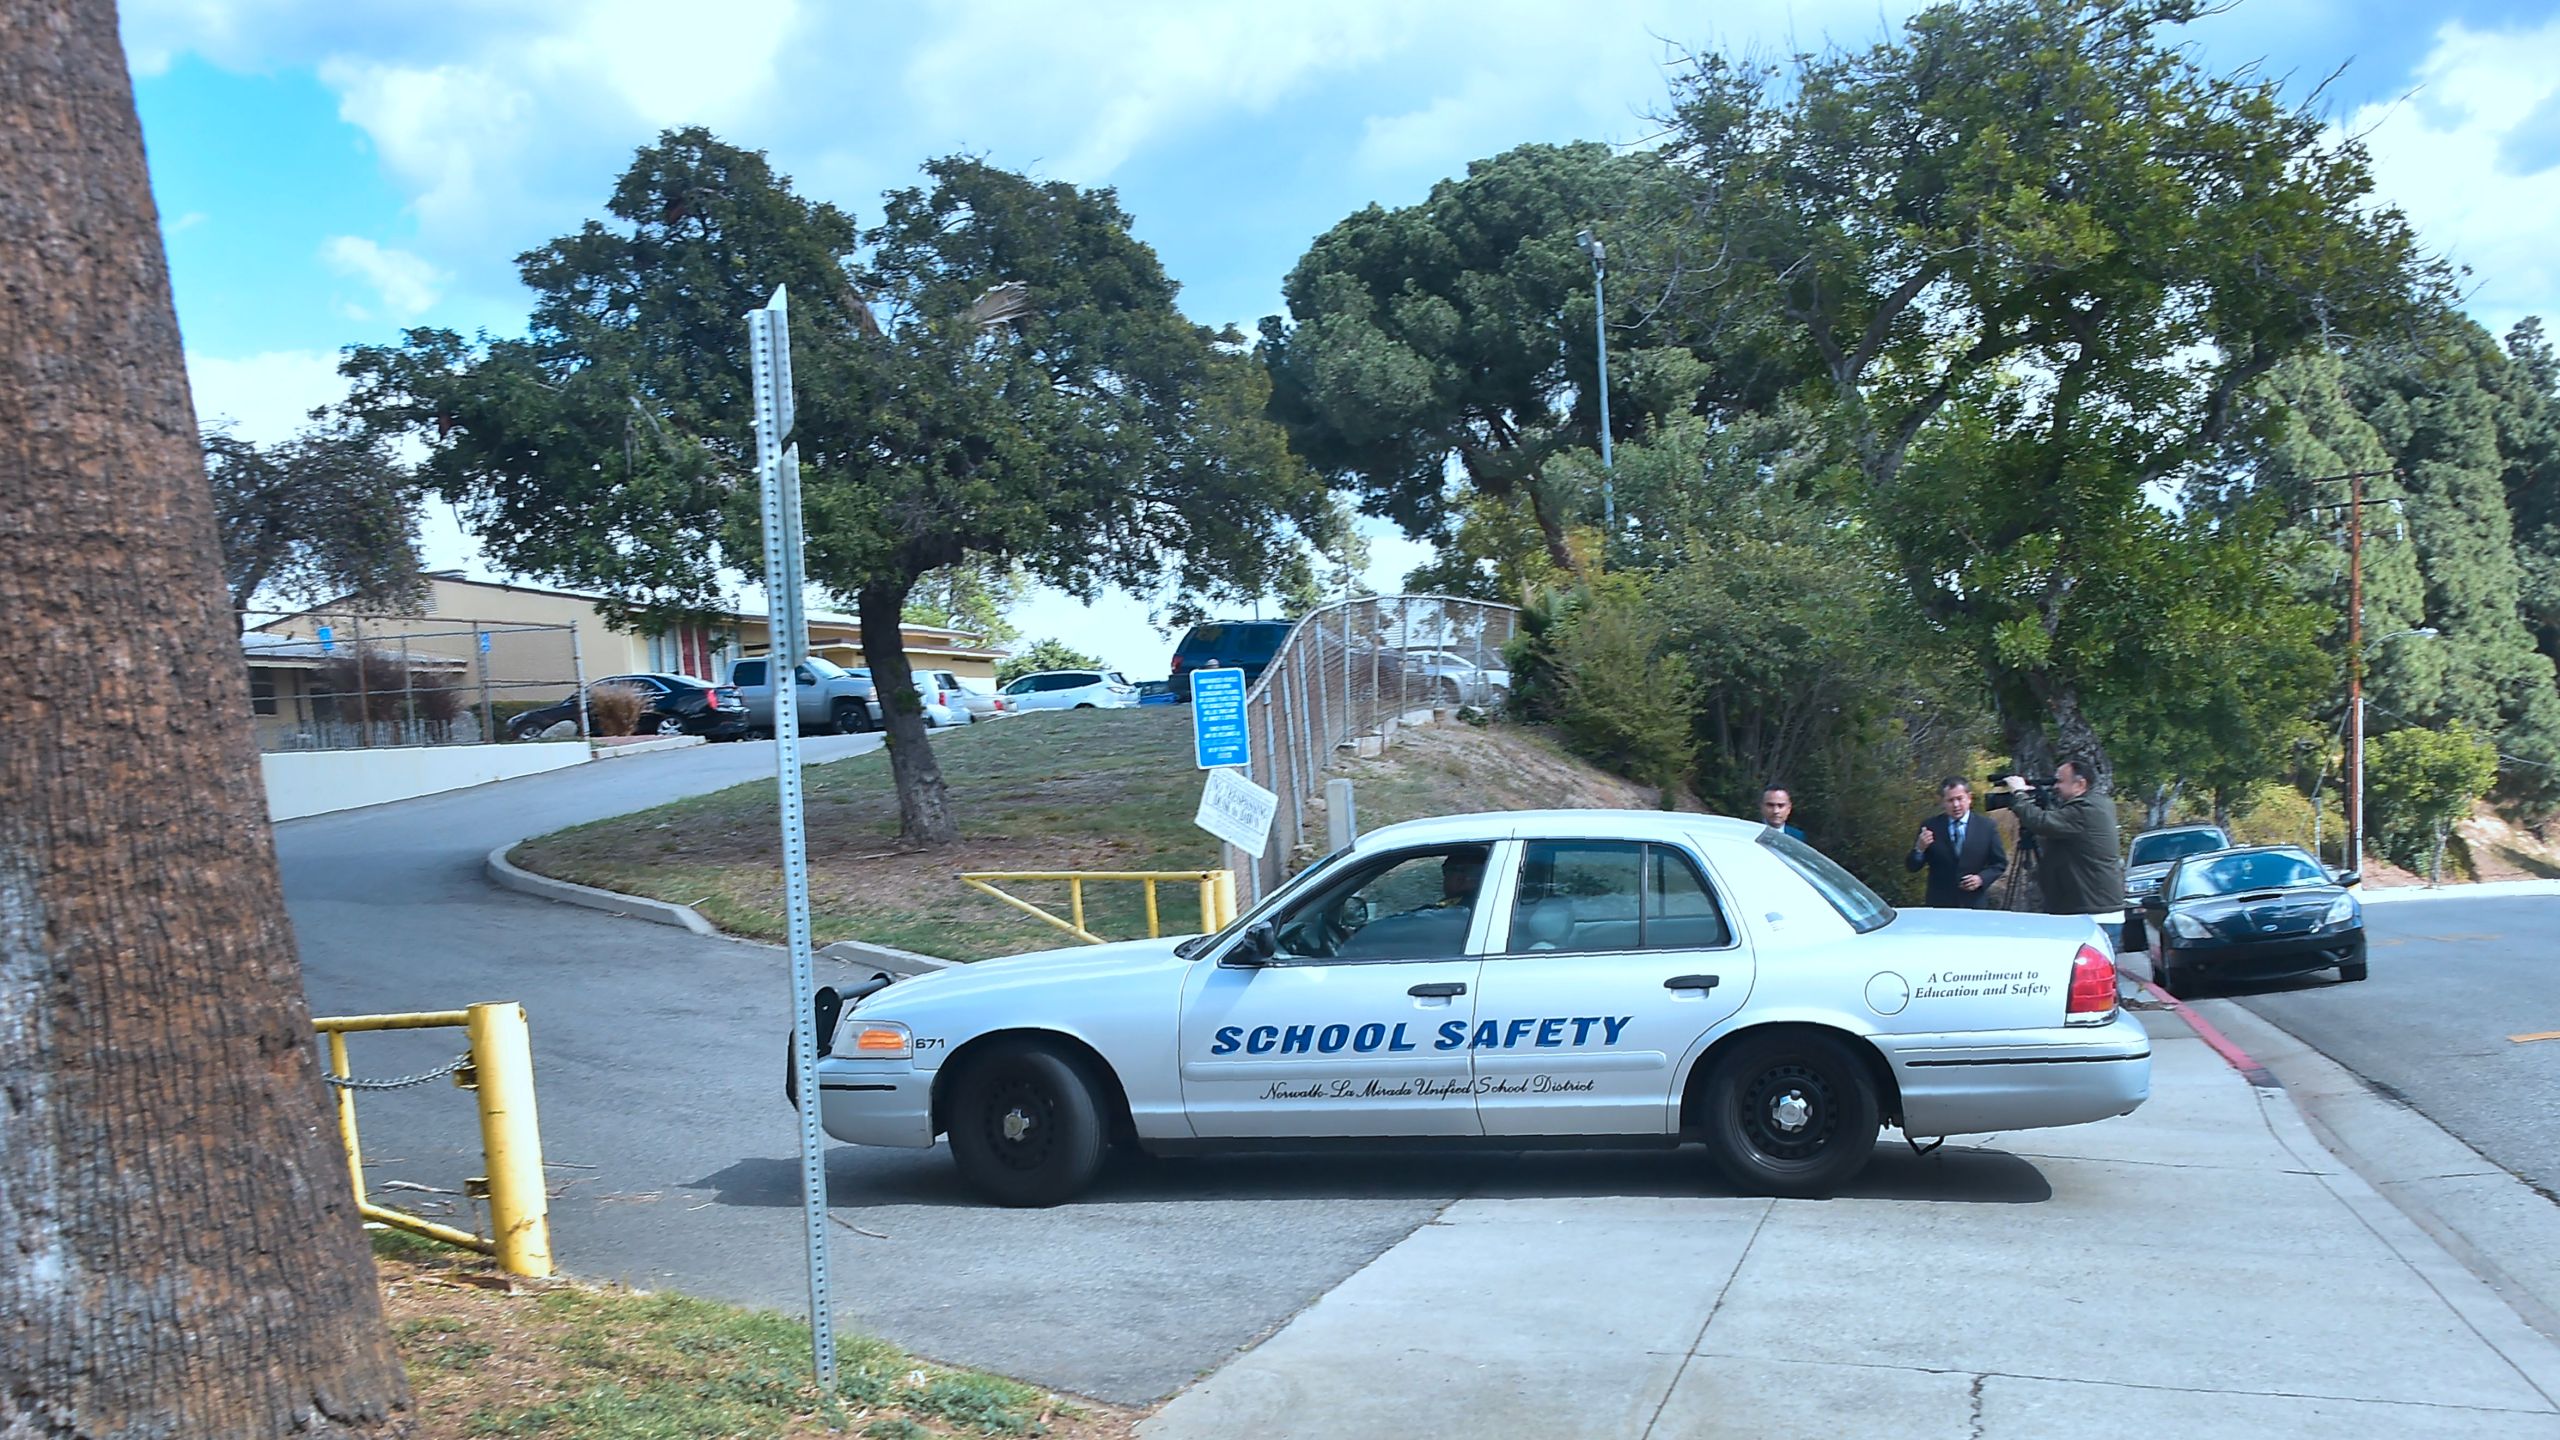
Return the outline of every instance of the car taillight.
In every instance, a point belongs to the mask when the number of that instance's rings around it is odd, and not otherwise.
[[[2093,945],[2084,944],[2076,955],[2066,1010],[2066,1024],[2096,1024],[2110,1020],[2117,1008],[2117,970],[2112,958]]]
[[[1170,662],[1170,673],[1179,673],[1187,668],[1187,663],[1183,657],[1175,655]]]

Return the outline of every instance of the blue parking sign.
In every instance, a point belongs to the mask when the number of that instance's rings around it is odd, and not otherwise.
[[[1246,719],[1246,680],[1241,668],[1208,668],[1192,672],[1191,686],[1197,768],[1206,769],[1249,766],[1250,762],[1250,739]]]

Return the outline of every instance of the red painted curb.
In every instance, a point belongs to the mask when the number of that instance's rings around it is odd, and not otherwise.
[[[2254,1087],[2280,1088],[2280,1084],[2268,1070],[2190,1007],[2149,980],[2137,980],[2138,984],[2155,1000],[2165,1003],[2211,1048]]]

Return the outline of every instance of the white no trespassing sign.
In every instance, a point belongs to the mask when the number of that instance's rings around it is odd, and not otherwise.
[[[1242,772],[1230,769],[1209,770],[1195,824],[1258,859],[1264,854],[1277,807],[1278,795],[1254,783]]]

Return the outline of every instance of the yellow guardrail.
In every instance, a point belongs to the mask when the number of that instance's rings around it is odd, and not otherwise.
[[[1135,882],[1144,886],[1144,911],[1149,939],[1162,936],[1157,887],[1167,884],[1197,886],[1201,933],[1211,933],[1230,925],[1237,915],[1234,872],[1222,868],[1194,871],[997,871],[963,872],[957,876],[964,884],[1092,944],[1109,943],[1086,928],[1084,885],[1089,882]],[[1063,918],[1034,902],[998,888],[1000,883],[1066,883],[1069,888],[1069,915]]]
[[[531,1277],[549,1276],[553,1269],[547,1230],[547,1193],[540,1144],[527,1019],[520,1004],[484,1002],[463,1010],[314,1018],[314,1030],[327,1036],[330,1074],[337,1094],[338,1118],[358,1209],[365,1219],[493,1256],[510,1273]],[[364,1175],[355,1099],[359,1090],[396,1088],[450,1074],[456,1087],[474,1091],[488,1175],[466,1180],[465,1193],[488,1199],[491,1234],[486,1238],[373,1202]],[[467,1032],[468,1054],[444,1069],[390,1083],[354,1080],[345,1037],[348,1033],[457,1027]]]

